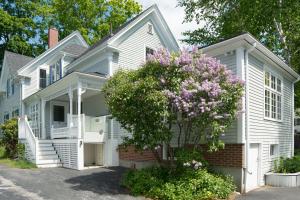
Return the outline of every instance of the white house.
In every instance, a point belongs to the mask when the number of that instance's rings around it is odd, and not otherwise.
[[[20,110],[19,129],[19,137],[26,145],[27,157],[41,167],[61,166],[80,170],[92,165],[109,166],[139,166],[153,161],[154,157],[150,151],[146,151],[142,154],[136,153],[132,147],[125,151],[118,148],[122,141],[122,136],[127,134],[109,114],[101,88],[110,76],[117,70],[123,68],[135,69],[145,62],[146,54],[160,47],[164,47],[171,51],[178,51],[179,47],[174,37],[156,5],[155,4],[125,24],[112,34],[93,45],[89,47],[78,32],[74,32],[64,39],[58,42],[57,30],[53,29],[49,30],[49,49],[34,59],[25,57],[22,65],[18,65],[17,73],[12,72],[8,76],[11,67],[5,57],[1,82],[2,97],[0,107],[1,111],[12,112],[13,106],[9,104],[10,84],[11,80],[20,83],[19,90],[20,97],[16,97],[16,104]],[[243,102],[244,112],[222,138],[226,142],[225,149],[213,154],[204,155],[208,161],[218,169],[234,176],[239,190],[247,191],[264,184],[264,174],[272,169],[272,161],[281,156],[289,157],[293,155],[293,112],[294,84],[299,78],[298,74],[252,36],[247,33],[201,49],[204,53],[217,58],[245,81],[245,95]],[[3,113],[0,120],[11,118]]]

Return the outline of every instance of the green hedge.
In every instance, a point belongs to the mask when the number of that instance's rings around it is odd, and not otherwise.
[[[293,173],[300,172],[300,156],[298,155],[291,158],[281,158],[277,161],[275,161],[275,166],[274,171],[277,173]]]
[[[190,168],[176,168],[174,169],[162,167],[153,167],[140,170],[131,170],[126,173],[123,179],[123,185],[130,189],[133,195],[143,195],[154,199],[171,200],[196,200],[219,199],[226,199],[235,190],[235,186],[231,177],[209,173],[207,170],[203,169],[194,170]]]

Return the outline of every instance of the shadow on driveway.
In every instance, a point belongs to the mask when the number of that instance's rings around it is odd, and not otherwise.
[[[73,177],[69,179],[66,179],[65,182],[73,185],[72,188],[73,189],[78,191],[82,190],[83,191],[89,191],[100,194],[129,194],[128,190],[125,188],[121,186],[121,182],[123,173],[126,171],[126,168],[118,167],[112,167],[110,168],[101,168],[97,170],[99,172],[94,172],[89,174]]]

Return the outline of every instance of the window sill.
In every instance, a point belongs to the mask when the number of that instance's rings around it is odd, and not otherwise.
[[[282,123],[284,121],[282,120],[274,119],[272,118],[264,117],[264,120],[269,121]]]

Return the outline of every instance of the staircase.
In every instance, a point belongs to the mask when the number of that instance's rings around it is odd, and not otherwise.
[[[39,140],[38,145],[38,150],[37,154],[38,160],[37,158],[36,164],[38,168],[44,168],[57,167],[61,167],[62,165],[60,160],[55,149],[51,140]]]

